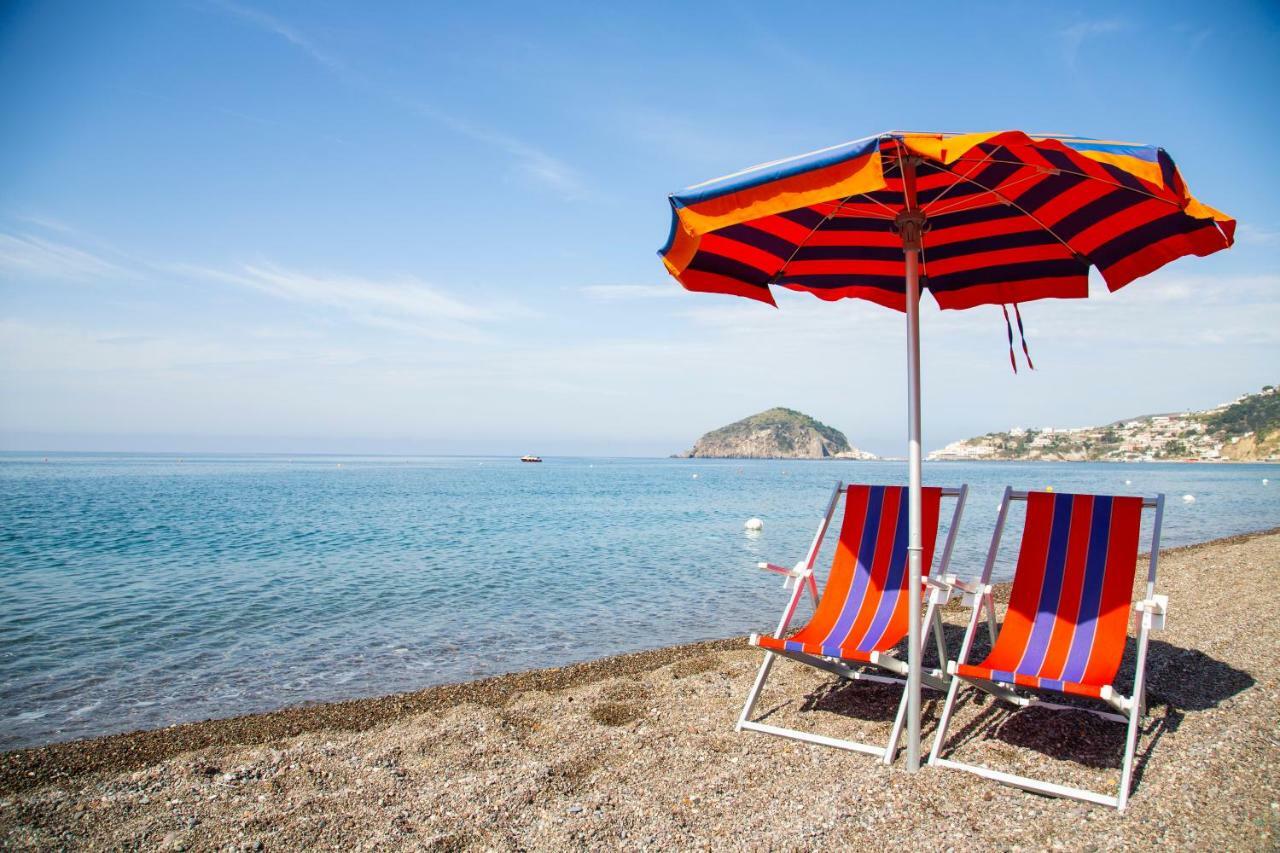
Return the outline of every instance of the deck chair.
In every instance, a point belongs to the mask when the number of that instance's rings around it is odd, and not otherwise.
[[[735,727],[879,756],[888,765],[895,756],[906,711],[907,694],[905,688],[887,745],[873,745],[834,738],[753,721],[750,717],[776,657],[784,657],[848,679],[905,684],[907,663],[892,654],[894,647],[908,635],[907,561],[908,497],[907,487],[836,484],[805,560],[791,569],[769,563],[759,563],[760,568],[786,575],[793,592],[773,636],[751,635],[750,643],[765,650],[765,658]],[[927,644],[931,627],[941,663],[948,659],[938,610],[956,591],[954,577],[946,575],[967,493],[967,486],[952,489],[924,488],[922,514],[922,573],[927,576],[932,565],[942,498],[955,498],[955,509],[939,568],[925,583],[929,594],[921,643]],[[814,564],[841,494],[845,496],[845,513],[834,560],[821,597],[814,576]],[[787,637],[790,622],[806,589],[814,599],[815,607],[811,620],[793,636]],[[941,669],[922,673],[922,684],[941,691],[947,687],[948,676]]]
[[[1149,632],[1164,625],[1168,597],[1154,594],[1164,495],[1148,498],[1019,491],[1005,490],[979,589],[964,593],[972,610],[958,660],[947,664],[953,676],[929,758],[930,764],[963,770],[1033,792],[1111,806],[1123,811],[1128,800],[1139,725],[1145,706],[1145,669]],[[957,695],[963,684],[972,686],[1014,706],[1085,711],[1129,726],[1117,796],[1111,796],[940,758]],[[1010,504],[1014,499],[1028,504],[1008,611],[996,636],[990,578]],[[1124,697],[1113,684],[1125,650],[1143,512],[1148,507],[1155,511],[1145,598],[1132,605],[1140,615],[1135,678],[1131,696]],[[1019,689],[1077,696],[1101,701],[1115,710],[1107,711],[1052,703],[1035,694],[1025,695]],[[985,609],[993,641],[990,653],[978,664],[966,662]]]

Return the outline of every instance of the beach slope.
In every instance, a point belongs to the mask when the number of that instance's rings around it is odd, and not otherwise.
[[[0,846],[13,848],[290,849],[520,849],[641,848],[779,849],[1145,847],[1276,849],[1280,831],[1280,588],[1280,530],[1164,552],[1159,585],[1171,601],[1167,630],[1154,636],[1150,657],[1150,709],[1140,745],[1135,790],[1127,813],[1031,795],[964,774],[929,767],[914,776],[862,756],[733,730],[733,723],[760,659],[741,639],[690,645],[388,697],[323,705],[9,753],[0,757]],[[1016,714],[969,696],[951,727],[952,756],[1099,789],[1116,785],[1124,728],[1083,714],[1028,710]],[[886,737],[898,696],[892,688],[839,682],[783,661],[757,708],[770,722],[872,741]],[[924,735],[930,737],[942,700],[926,690]],[[958,647],[962,610],[947,613],[952,649]],[[1131,652],[1121,679],[1131,678]]]

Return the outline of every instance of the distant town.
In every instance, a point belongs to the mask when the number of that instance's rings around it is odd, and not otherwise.
[[[1280,461],[1280,394],[1274,386],[1265,386],[1260,393],[1247,394],[1208,410],[1143,416],[1096,427],[1061,428],[1057,427],[1027,428],[1019,427],[953,442],[927,455],[930,460],[1011,460],[1139,462],[1150,461]]]

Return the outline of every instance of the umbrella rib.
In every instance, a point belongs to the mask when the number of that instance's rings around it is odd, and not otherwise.
[[[954,210],[963,206],[967,201],[971,201],[971,198],[966,197],[954,201],[949,205],[940,210],[933,211],[931,215],[936,216],[944,215]],[[1005,188],[1011,187],[1041,177],[1041,175],[1036,174],[1008,182],[1005,186]],[[999,195],[995,190],[987,190],[983,186],[984,191],[995,195]],[[975,185],[982,186],[975,181],[972,181]]]
[[[882,207],[891,214],[891,216],[885,217],[877,217],[875,218],[890,219],[895,219],[898,213],[890,206],[872,197],[868,193],[863,193],[855,196],[850,196],[850,198],[861,197],[872,203]]]
[[[774,283],[781,277],[786,268],[817,230],[837,214],[841,207],[855,196],[851,195],[841,200],[833,211],[813,226],[800,243],[797,244],[789,256],[783,262],[769,280],[769,283]]]
[[[922,212],[928,214],[930,205],[934,205],[942,199],[957,186],[959,186],[963,179],[957,179],[941,193],[927,204],[921,207]],[[982,160],[978,161],[972,173],[976,171],[983,163],[989,160],[994,151]]]
[[[1056,172],[1072,175],[1146,196],[1165,203],[1175,207],[1181,207],[1177,203],[1142,189],[1135,188],[1110,180],[1105,179],[1075,170],[1050,167]],[[993,160],[990,162],[1003,164],[1034,168],[1044,173],[1044,168],[1033,164],[1020,161]],[[956,162],[974,162],[969,158],[958,158]]]
[[[1070,251],[1074,257],[1079,255],[1069,243],[1054,232],[1049,226],[1026,209],[996,190],[985,186],[970,178],[960,178],[969,182],[990,193],[1003,203],[1015,208],[1033,221]],[[944,166],[940,168],[951,174],[957,174]]]

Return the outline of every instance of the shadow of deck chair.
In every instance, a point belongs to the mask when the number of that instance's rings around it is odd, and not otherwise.
[[[785,575],[795,587],[773,636],[752,635],[750,642],[767,653],[735,727],[879,756],[887,765],[895,756],[906,711],[907,694],[904,687],[889,742],[882,747],[751,721],[755,704],[776,658],[782,657],[852,680],[905,684],[908,664],[894,655],[893,650],[908,634],[907,564],[908,496],[907,487],[836,484],[805,560],[792,569],[767,563],[759,567]],[[928,604],[923,617],[922,648],[928,641],[931,628],[942,667],[948,657],[938,608],[963,586],[946,573],[967,495],[967,486],[947,489],[928,487],[923,490],[922,523],[922,566],[926,577],[932,564],[943,497],[957,500],[938,572],[927,578]],[[821,597],[814,576],[814,565],[840,496],[845,496],[845,512],[833,563]],[[812,619],[794,635],[785,636],[806,588],[816,602]],[[949,677],[941,669],[922,672],[922,685],[945,691]]]
[[[1164,495],[1148,498],[1041,492],[1017,492],[1006,488],[978,591],[966,591],[965,600],[972,610],[958,660],[947,663],[953,676],[930,754],[930,764],[965,771],[1040,794],[1070,798],[1124,809],[1128,800],[1140,720],[1145,711],[1145,669],[1150,630],[1163,627],[1168,597],[1154,595]],[[1118,795],[1112,796],[940,758],[961,684],[970,685],[1014,706],[1083,711],[1128,725]],[[990,578],[1010,504],[1013,500],[1026,501],[1027,511],[1008,610],[988,656],[977,665],[966,662],[984,609],[994,631]],[[1124,697],[1114,684],[1126,648],[1130,606],[1140,614],[1133,695]],[[1132,602],[1143,510],[1149,508],[1155,511],[1145,598]],[[1113,712],[1053,703],[1018,689],[1053,692],[1105,702]]]

